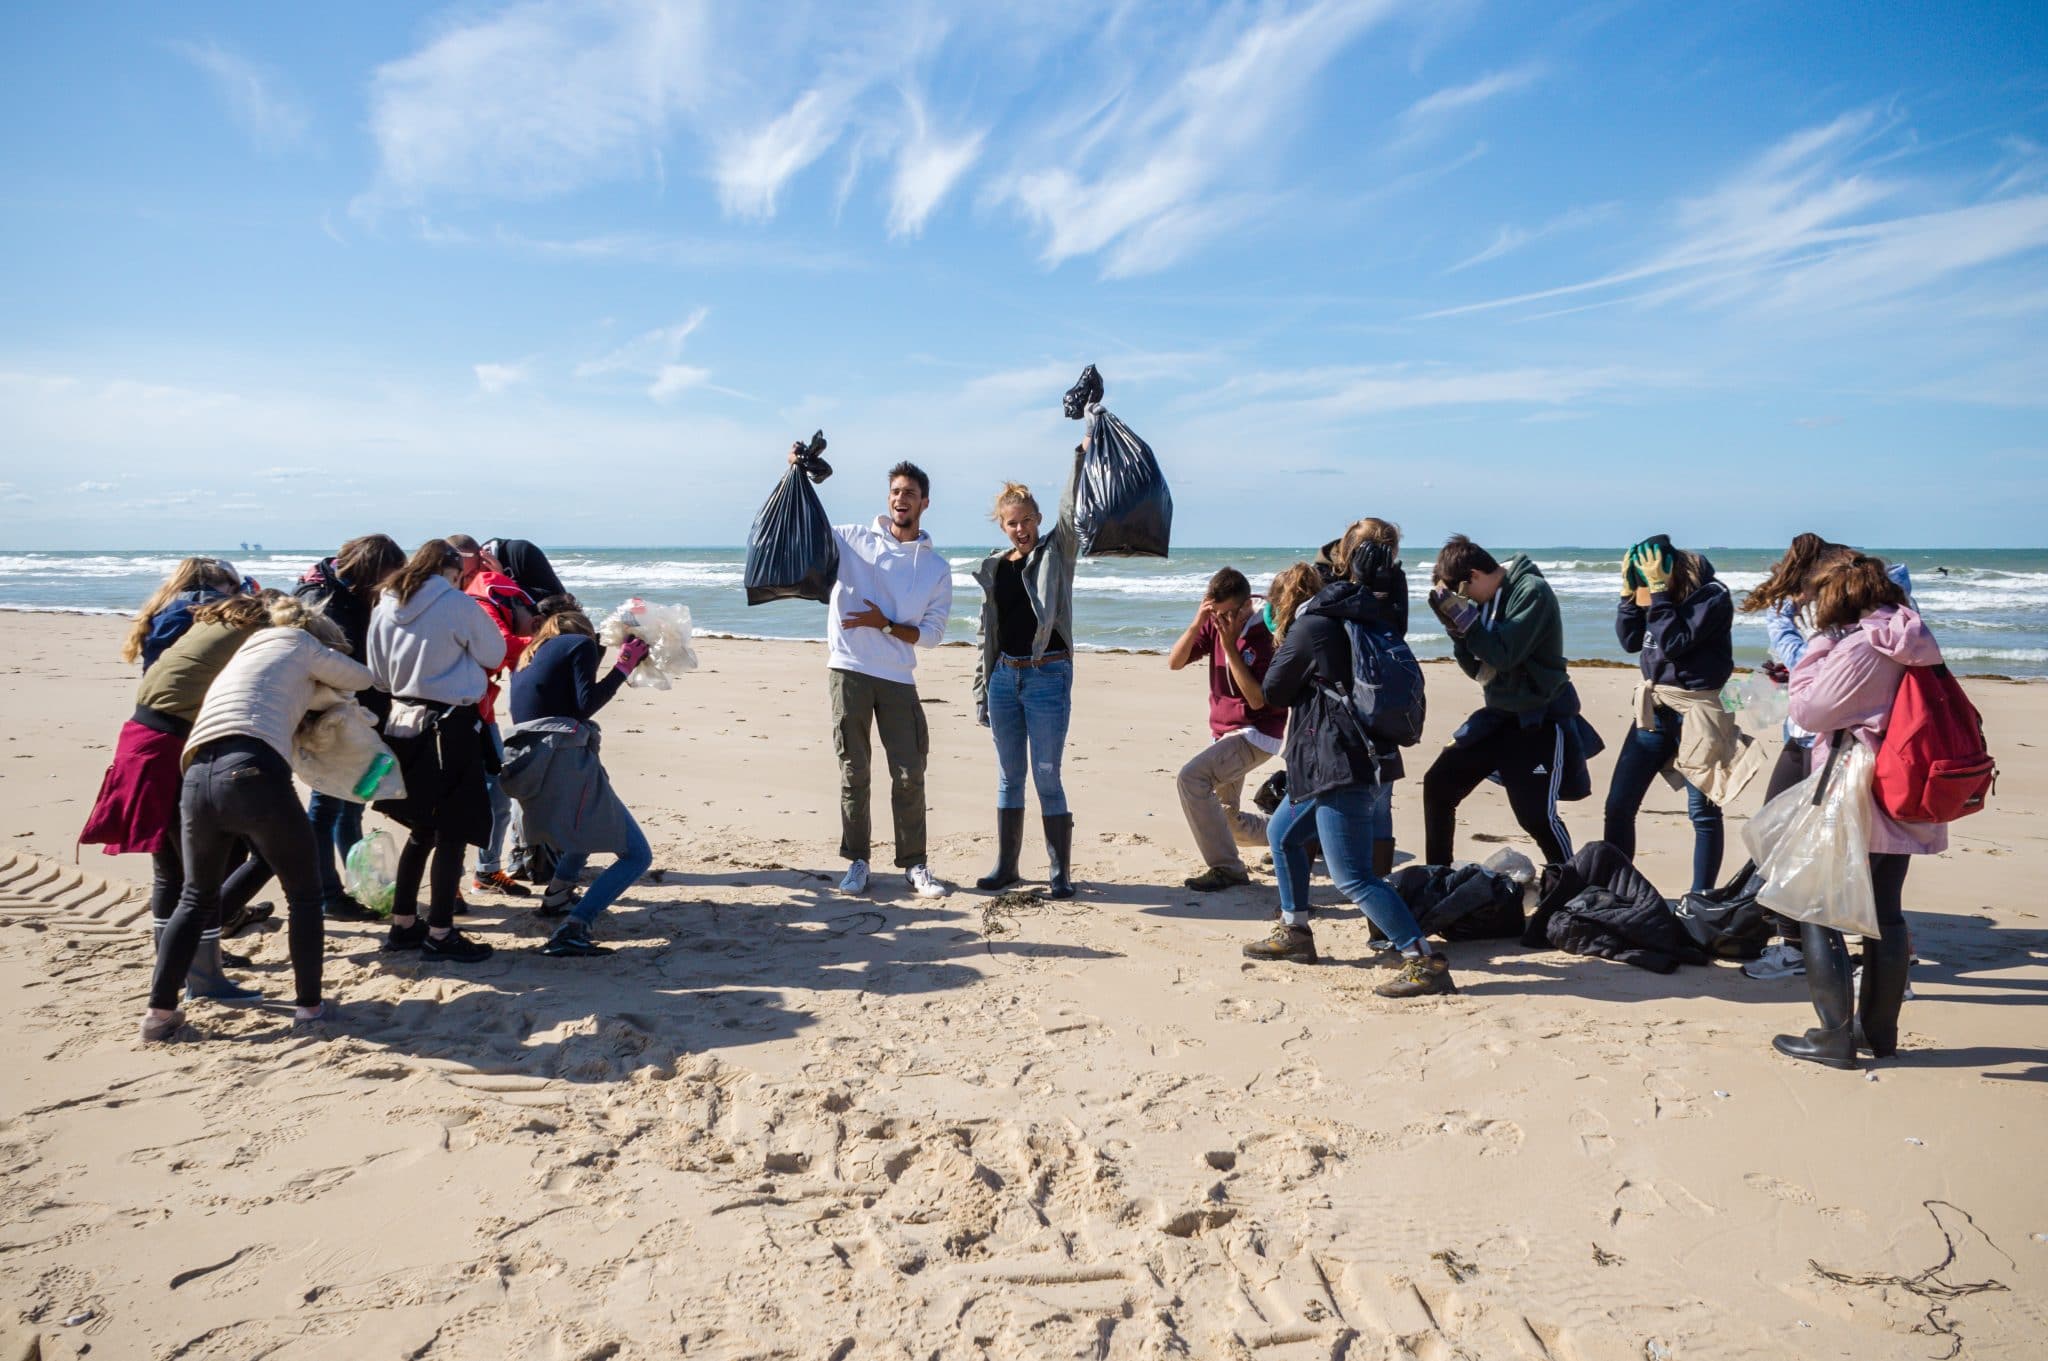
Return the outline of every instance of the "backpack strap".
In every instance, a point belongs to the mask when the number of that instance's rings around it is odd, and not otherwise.
[[[1822,777],[1817,786],[1810,802],[1812,806],[1818,806],[1822,803],[1824,796],[1844,747],[1849,738],[1848,730],[1839,730],[1833,735],[1828,755],[1823,768]]]

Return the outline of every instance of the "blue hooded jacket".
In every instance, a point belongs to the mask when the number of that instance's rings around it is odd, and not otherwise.
[[[1616,631],[1623,650],[1640,654],[1641,673],[1650,682],[1694,691],[1721,690],[1733,672],[1732,633],[1734,602],[1729,589],[1716,577],[1711,562],[1700,556],[1701,580],[1683,600],[1673,600],[1668,591],[1653,592],[1647,608],[1638,606],[1632,597],[1624,597],[1617,611]]]

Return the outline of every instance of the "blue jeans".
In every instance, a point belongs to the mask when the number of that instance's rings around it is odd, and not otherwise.
[[[1358,906],[1389,942],[1404,951],[1422,947],[1422,933],[1412,911],[1390,886],[1371,871],[1377,809],[1389,798],[1384,785],[1352,785],[1299,802],[1290,797],[1282,802],[1268,823],[1283,918],[1288,925],[1306,925],[1312,910],[1309,900],[1310,865],[1306,848],[1311,838],[1318,840],[1334,885]]]
[[[1069,812],[1061,778],[1063,751],[1071,714],[1072,666],[1070,659],[1021,668],[998,664],[988,680],[986,708],[998,758],[997,805],[999,809],[1022,809],[1025,805],[1024,782],[1027,762],[1044,817],[1057,816]]]
[[[491,809],[491,826],[488,840],[479,852],[477,866],[478,877],[488,876],[500,870],[505,844],[512,824],[514,808],[513,800],[502,788],[496,776],[486,770],[484,778]],[[501,763],[504,749],[498,723],[484,724],[484,730]]]
[[[363,805],[349,800],[313,792],[309,801],[309,817],[313,828],[315,844],[314,867],[323,907],[337,902],[346,895],[338,861],[362,838]]]
[[[1683,719],[1680,713],[1658,705],[1655,711],[1657,726],[1653,732],[1633,727],[1618,751],[1605,807],[1603,838],[1632,859],[1636,848],[1636,818],[1650,785],[1678,751]],[[1692,892],[1703,892],[1716,886],[1723,856],[1724,834],[1721,809],[1688,783],[1688,809],[1694,832]]]
[[[563,853],[559,856],[553,876],[556,882],[573,881],[579,878],[592,851],[611,850],[617,855],[614,863],[601,873],[584,894],[571,914],[588,926],[651,867],[653,858],[650,846],[636,821],[628,815],[622,846],[590,848]]]

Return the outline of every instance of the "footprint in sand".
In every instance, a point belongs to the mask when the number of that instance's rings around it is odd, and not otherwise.
[[[1774,1199],[1791,1204],[1812,1205],[1816,1199],[1810,1190],[1769,1174],[1753,1172],[1744,1176],[1743,1180],[1745,1185]]]
[[[1570,1120],[1570,1128],[1577,1137],[1582,1154],[1590,1158],[1603,1159],[1614,1149],[1615,1140],[1607,1133],[1608,1121],[1604,1116],[1590,1109],[1581,1109],[1573,1114]]]

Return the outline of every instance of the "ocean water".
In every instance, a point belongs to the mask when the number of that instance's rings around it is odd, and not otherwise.
[[[1959,672],[2048,678],[2048,550],[1875,550],[1909,566],[1917,602]],[[823,638],[825,607],[792,600],[749,608],[742,589],[744,551],[737,548],[561,549],[548,550],[563,580],[598,616],[632,595],[688,606],[702,632],[769,638]],[[1076,578],[1076,642],[1084,649],[1164,650],[1187,623],[1211,573],[1224,564],[1237,566],[1261,592],[1282,567],[1314,557],[1314,546],[1294,548],[1183,548],[1170,560],[1105,560],[1082,563]],[[288,587],[323,550],[241,551],[231,548],[154,552],[0,552],[0,609],[131,613],[186,552],[219,552],[265,584]],[[1572,658],[1628,661],[1613,633],[1622,548],[1557,547],[1527,549],[1560,596]],[[980,606],[972,572],[986,550],[948,549],[954,568],[955,606],[948,641],[972,641]],[[1410,553],[1414,649],[1422,657],[1449,656],[1449,645],[1422,603],[1430,557]],[[1719,575],[1739,594],[1758,583],[1779,554],[1777,549],[1708,549]],[[1761,621],[1737,615],[1737,660],[1750,665],[1764,656]]]

